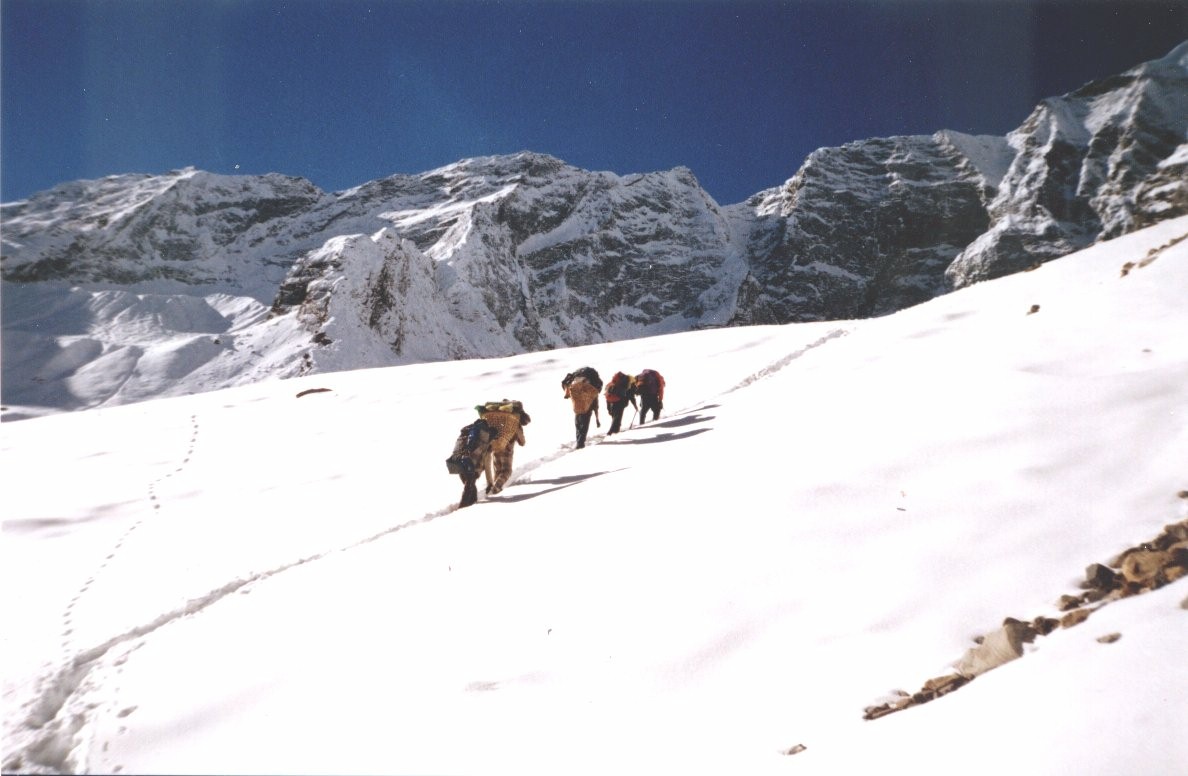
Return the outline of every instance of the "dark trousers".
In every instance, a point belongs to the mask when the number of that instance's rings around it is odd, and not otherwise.
[[[589,428],[592,411],[583,413],[575,414],[576,448],[579,449],[584,448]]]
[[[641,424],[645,423],[647,418],[647,413],[651,410],[653,414],[653,420],[658,420],[660,416],[660,411],[662,408],[662,403],[657,396],[641,396],[640,421]]]
[[[621,422],[628,402],[608,402],[607,408],[612,420],[611,424],[607,432],[608,435],[618,433],[621,429]]]
[[[477,474],[470,475],[464,474],[460,476],[464,486],[459,508],[467,507],[476,503],[478,499],[477,484]]]

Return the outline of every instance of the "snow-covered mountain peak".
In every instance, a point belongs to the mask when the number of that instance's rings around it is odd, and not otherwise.
[[[3,237],[7,240],[14,234],[10,224],[22,225],[26,223],[39,230],[101,227],[132,212],[171,188],[177,181],[197,173],[192,167],[185,170],[158,175],[140,174],[111,175],[98,179],[64,182],[44,192],[40,192],[25,200],[0,205],[0,211],[6,224]],[[5,260],[9,259],[12,251],[5,249]]]
[[[467,158],[420,174],[396,174],[328,195],[306,180],[280,175],[224,176],[188,168],[156,176],[128,175],[71,183],[3,207],[4,350],[4,400],[63,408],[119,403],[161,388],[182,393],[260,377],[428,360],[505,355],[714,326],[856,318],[892,312],[976,281],[1031,267],[1099,240],[1188,212],[1188,84],[1182,51],[1044,102],[1008,137],[982,137],[946,130],[927,135],[873,138],[815,150],[789,180],[734,205],[718,206],[688,167],[629,174],[581,169],[545,153],[528,152]],[[147,349],[142,324],[133,332],[110,304],[81,304],[78,293],[125,291],[153,310],[165,303],[153,296],[186,295],[224,319],[218,349],[211,346],[209,315],[183,316],[159,331],[160,343]],[[136,384],[166,361],[173,379]],[[186,358],[172,361],[161,354],[195,338]],[[243,356],[263,348],[277,355],[261,364]],[[105,377],[87,386],[89,368]]]
[[[525,151],[513,154],[484,156],[468,158],[424,173],[419,177],[426,181],[438,183],[452,196],[457,196],[460,191],[477,186],[500,188],[512,183],[534,182],[540,184],[565,174],[579,172],[577,168],[571,166],[561,160],[546,154]]]
[[[1013,272],[1181,212],[1188,202],[1188,189],[1182,165],[1167,164],[1188,136],[1188,68],[1184,64],[1183,45],[1166,57],[1136,66],[1118,75],[1096,80],[1067,95],[1043,100],[1020,127],[1007,136],[1016,155],[989,208],[994,225],[969,245],[945,272],[954,287]]]
[[[1176,46],[1163,57],[1136,65],[1135,70],[1151,71],[1173,69],[1188,73],[1188,39]]]

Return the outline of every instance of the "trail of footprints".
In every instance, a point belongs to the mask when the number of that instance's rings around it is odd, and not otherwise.
[[[68,604],[63,613],[62,646],[64,655],[69,656],[76,650],[73,635],[75,628],[74,619],[75,611],[79,603],[88,593],[97,580],[111,564],[128,540],[144,522],[146,518],[142,517],[131,524],[119,537],[110,550],[92,574],[84,583]],[[196,414],[189,417],[190,433],[185,454],[177,467],[152,481],[147,485],[147,497],[152,507],[152,516],[160,515],[161,501],[157,493],[158,487],[170,479],[184,472],[195,452],[199,435],[199,426]]]
[[[85,723],[83,716],[75,714],[69,719],[59,719],[60,712],[84,683],[96,660],[117,646],[151,631],[177,618],[204,608],[248,585],[324,557],[334,550],[317,553],[232,582],[203,596],[189,601],[180,609],[166,613],[150,623],[133,629],[91,649],[79,652],[75,642],[75,612],[96,582],[120,554],[128,540],[150,516],[145,515],[127,527],[104,558],[70,601],[63,612],[61,639],[63,662],[46,680],[44,693],[33,705],[26,725],[31,731],[40,731],[29,745],[20,747],[4,765],[4,770],[22,770],[24,766],[37,765],[64,772],[72,770],[68,741],[74,737]],[[196,414],[189,417],[190,435],[184,456],[175,468],[147,484],[147,498],[152,507],[151,516],[161,515],[162,503],[157,489],[170,479],[184,472],[195,453],[199,436],[199,424]],[[725,392],[729,393],[771,375],[811,350],[849,332],[840,328],[786,356]],[[401,530],[430,521],[455,511],[457,506],[451,505],[337,548],[341,551],[364,545]],[[568,453],[570,449],[563,445],[558,451],[520,467],[509,485],[532,482],[531,471]],[[116,711],[117,718],[123,719],[136,711],[135,705]],[[118,673],[128,656],[124,654],[114,662]],[[118,732],[125,733],[127,728],[121,725]]]
[[[34,705],[27,722],[29,729],[41,731],[35,741],[13,753],[14,757],[5,763],[5,770],[21,770],[22,766],[39,765],[62,771],[70,771],[69,746],[62,746],[80,730],[86,720],[76,714],[71,720],[59,720],[59,714],[70,698],[84,683],[96,659],[118,645],[149,632],[181,616],[199,610],[248,585],[326,556],[332,551],[317,553],[232,582],[206,595],[192,600],[179,610],[166,613],[152,622],[120,635],[96,647],[80,652],[75,643],[75,612],[96,582],[120,554],[128,540],[151,515],[147,515],[130,524],[118,538],[108,553],[70,601],[63,612],[61,639],[63,663],[47,680],[44,694]],[[184,473],[195,453],[199,436],[199,424],[196,414],[189,417],[190,433],[185,453],[175,468],[151,481],[147,486],[147,498],[152,507],[151,516],[161,515],[162,503],[157,489],[172,478]],[[781,369],[806,352],[849,332],[837,330],[776,362],[726,392],[734,391]],[[343,550],[361,546],[401,530],[427,522],[455,511],[456,506],[451,505],[338,548]],[[531,471],[568,453],[570,449],[564,446],[554,453],[520,467],[510,484],[532,481]],[[137,707],[132,706],[117,711],[116,716],[122,719],[133,713]],[[118,671],[127,658],[125,654],[115,662]],[[121,725],[118,732],[123,733],[128,729]]]
[[[157,490],[163,483],[185,471],[195,452],[199,436],[199,424],[196,414],[189,417],[190,433],[184,456],[175,468],[151,481],[147,487],[147,499],[152,507],[151,513],[136,520],[123,531],[104,558],[66,606],[62,614],[61,649],[61,664],[42,680],[42,693],[27,708],[28,714],[24,727],[31,736],[23,745],[12,746],[3,765],[4,771],[22,771],[33,768],[40,772],[72,772],[80,764],[73,761],[74,738],[86,724],[86,714],[62,713],[72,697],[86,682],[96,660],[117,645],[143,632],[150,631],[158,625],[157,621],[118,636],[99,646],[80,651],[75,642],[75,612],[96,582],[118,556],[129,539],[145,521],[160,514],[162,504]],[[120,710],[116,717],[125,718],[135,710],[134,706]],[[126,655],[116,661],[115,666],[121,666],[126,659]],[[166,615],[161,620],[169,620],[172,616]]]
[[[127,540],[148,517],[138,520],[126,529],[94,572],[66,607],[63,616],[62,663],[41,681],[41,694],[27,706],[23,742],[12,747],[3,765],[3,771],[74,772],[81,766],[85,770],[85,753],[82,761],[76,761],[74,751],[77,736],[86,725],[95,704],[87,705],[87,711],[77,713],[68,707],[75,695],[88,686],[90,673],[102,657],[179,618],[200,611],[247,586],[338,552],[362,546],[399,531],[426,523],[455,511],[456,507],[452,505],[383,530],[375,534],[338,547],[302,557],[267,570],[236,579],[204,595],[188,600],[184,605],[89,649],[77,650],[74,643],[74,615],[79,603],[120,552]],[[160,514],[161,503],[157,490],[160,485],[184,471],[193,456],[200,432],[196,416],[190,416],[191,433],[186,453],[176,468],[149,483],[147,490],[153,516]],[[114,711],[116,719],[124,719],[136,711],[134,704]],[[129,654],[122,654],[111,663],[118,675]],[[119,725],[118,734],[127,733],[127,726]],[[120,772],[122,766],[113,766],[113,772]]]

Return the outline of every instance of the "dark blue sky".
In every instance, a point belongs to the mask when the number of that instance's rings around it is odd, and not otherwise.
[[[869,137],[932,132],[944,128],[1001,135],[1019,125],[1038,101],[1167,53],[1188,36],[1188,2],[1002,2],[906,0],[793,2],[682,0],[611,2],[272,0],[4,0],[0,4],[0,198],[7,202],[69,180],[126,172],[160,172],[191,165],[221,174],[279,172],[304,177],[330,192],[398,172],[417,173],[470,156],[531,150],[550,153],[582,168],[632,174],[688,165],[719,203],[730,204],[791,177],[811,150]]]

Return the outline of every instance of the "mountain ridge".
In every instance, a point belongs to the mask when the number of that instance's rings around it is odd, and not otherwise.
[[[950,131],[856,141],[812,152],[792,178],[733,205],[718,205],[687,167],[630,175],[582,170],[548,154],[531,151],[466,159],[419,174],[397,174],[329,194],[306,180],[286,175],[225,176],[188,168],[161,175],[130,174],[68,183],[3,207],[4,403],[73,409],[209,389],[270,377],[447,359],[490,357],[708,327],[857,318],[894,312],[969,284],[1028,268],[1113,236],[1188,212],[1188,48],[1187,42],[1166,56],[1040,103],[1021,126],[1003,138]],[[110,301],[117,292],[131,295],[112,317]],[[160,317],[165,307],[194,316]]]

